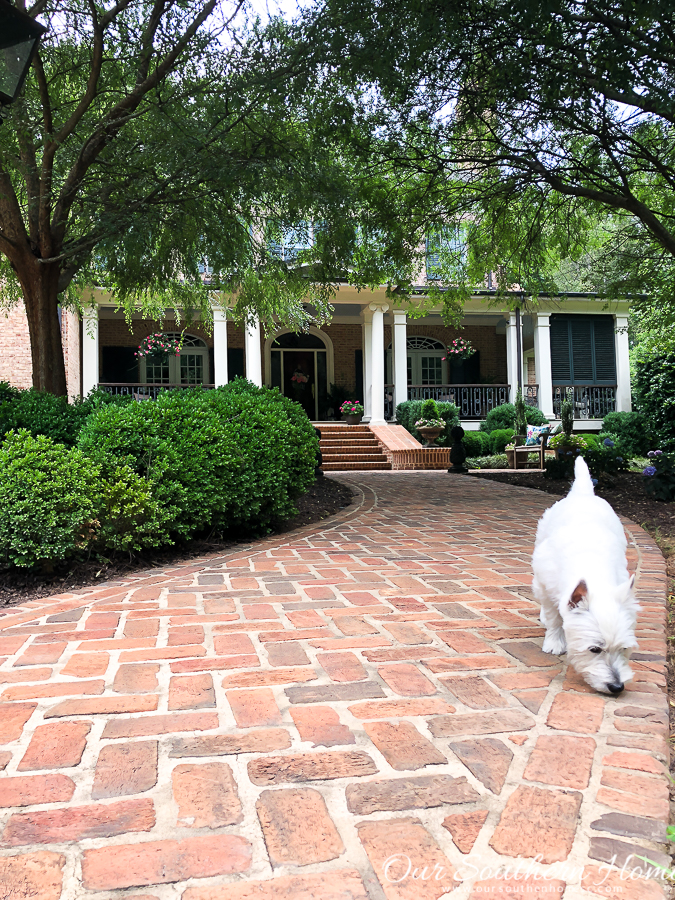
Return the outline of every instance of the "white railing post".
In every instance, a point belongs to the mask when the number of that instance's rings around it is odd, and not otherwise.
[[[387,424],[384,415],[385,356],[384,345],[384,314],[389,308],[388,303],[374,302],[368,305],[372,312],[371,335],[371,364],[372,368],[371,377],[371,414],[370,423],[378,425]]]
[[[627,333],[628,317],[624,315],[615,315],[615,346],[617,386],[616,391],[616,411],[630,411],[632,407],[628,331]]]
[[[246,322],[245,331],[245,358],[246,378],[258,387],[262,387],[262,364],[260,334],[260,324],[257,318],[252,322]]]
[[[214,351],[214,371],[212,374],[214,386],[216,387],[228,384],[228,351],[227,328],[227,311],[223,308],[213,308],[214,325],[213,329]]]
[[[372,343],[372,312],[368,306],[362,310],[362,320],[363,370],[363,398],[357,398],[362,400],[364,408],[364,421],[369,421],[371,417],[372,405],[372,361],[371,357]]]
[[[550,338],[550,313],[537,313],[535,317],[534,339],[536,381],[538,385],[538,406],[548,419],[554,419],[551,351]]]
[[[84,310],[83,315],[82,346],[82,388],[83,396],[87,396],[99,384],[99,313],[97,305]]]
[[[398,405],[408,400],[407,365],[407,339],[406,312],[395,310],[393,314],[392,343],[392,378],[394,386],[394,395],[393,399],[394,415]]]

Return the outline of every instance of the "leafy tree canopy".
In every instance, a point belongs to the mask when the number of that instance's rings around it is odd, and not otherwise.
[[[463,260],[447,252],[448,268],[461,273],[465,290],[482,282],[486,271],[497,270],[501,289],[518,284],[531,293],[576,289],[597,290],[609,297],[645,292],[672,309],[675,283],[675,132],[675,8],[669,0],[361,0],[322,0],[304,13],[301,30],[319,69],[340,73],[344,93],[354,105],[367,110],[373,127],[361,150],[381,172],[389,172],[404,186],[413,207],[424,208],[430,222],[463,222],[468,226]]]

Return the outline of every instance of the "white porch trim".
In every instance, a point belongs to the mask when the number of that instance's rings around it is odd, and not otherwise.
[[[99,313],[98,306],[85,308],[83,313],[82,344],[82,393],[85,397],[99,384]]]
[[[220,308],[214,308],[213,313],[214,323],[213,330],[214,352],[214,362],[213,383],[218,387],[228,384],[228,349],[227,326],[227,313],[226,309]]]

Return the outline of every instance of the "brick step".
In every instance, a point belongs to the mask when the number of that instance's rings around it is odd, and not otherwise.
[[[321,450],[325,447],[328,451],[333,447],[343,447],[347,448],[352,447],[379,447],[379,445],[375,439],[369,440],[366,438],[353,438],[349,441],[335,441],[321,440]]]
[[[317,426],[323,437],[339,435],[356,435],[373,434],[367,426],[337,426],[327,428],[323,426]]]
[[[370,462],[329,462],[322,465],[323,471],[370,470],[390,470],[390,463],[386,461]]]
[[[323,456],[323,463],[347,462],[360,461],[386,462],[386,458],[380,453],[373,453],[369,454],[361,454],[343,455],[337,454],[330,456]]]

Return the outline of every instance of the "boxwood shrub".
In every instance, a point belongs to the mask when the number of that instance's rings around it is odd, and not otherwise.
[[[489,434],[496,430],[502,430],[507,428],[515,429],[516,411],[515,405],[510,403],[505,403],[495,407],[487,413],[486,419],[481,422],[480,431]],[[548,423],[548,420],[544,414],[539,408],[528,405],[526,405],[525,410],[527,424],[534,425],[543,425]]]
[[[420,443],[424,443],[424,439],[419,434],[414,423],[423,417],[422,408],[425,401],[413,400],[399,404],[396,408],[396,421],[409,431]],[[453,403],[436,402],[439,418],[446,423],[445,432],[437,439],[436,444],[440,446],[451,444],[450,433],[451,428],[459,424],[459,408]]]
[[[117,466],[124,465],[146,480],[164,515],[162,541],[185,539],[211,529],[222,531],[238,528],[259,531],[295,512],[294,500],[313,483],[318,442],[311,423],[299,405],[272,390],[238,382],[212,391],[194,390],[166,391],[155,400],[122,405],[106,404],[90,415],[80,432],[77,447],[99,465],[106,476]]]

